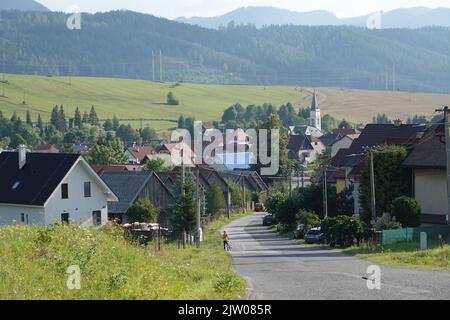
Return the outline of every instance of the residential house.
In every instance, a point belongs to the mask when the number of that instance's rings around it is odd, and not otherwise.
[[[78,223],[84,226],[102,225],[107,222],[108,203],[113,203],[119,200],[111,189],[104,183],[82,156],[77,154],[47,153],[27,153],[25,146],[20,146],[18,152],[4,152],[0,154],[0,224],[9,225],[17,223],[46,225],[46,226],[61,222]]]
[[[349,134],[340,138],[331,144],[331,157],[333,157],[342,149],[348,149],[352,145],[353,141],[357,139],[358,138],[360,134]]]
[[[412,169],[413,173],[413,193],[421,208],[422,214],[421,219],[423,224],[447,224],[446,216],[448,211],[447,186],[446,157],[444,124],[430,126],[421,140],[417,143],[412,151],[404,162],[404,166]]]
[[[323,135],[323,132],[317,128],[311,126],[305,125],[296,125],[298,126],[293,126],[289,127],[289,135],[300,135],[313,136],[319,138]]]
[[[320,154],[324,152],[325,148],[324,144],[318,138],[302,135],[289,135],[288,151],[289,159],[294,160],[298,160],[300,163],[305,164],[311,163],[317,160],[317,158]]]
[[[126,171],[131,172],[138,172],[142,170],[142,167],[138,165],[93,165],[93,169],[97,172],[96,173],[100,175],[105,172],[122,172]]]
[[[131,221],[127,216],[128,209],[135,203],[141,199],[148,199],[155,207],[159,208],[162,213],[160,223],[167,224],[166,216],[169,210],[170,204],[173,199],[173,195],[170,189],[165,185],[161,179],[156,173],[138,172],[125,172],[105,172],[100,176],[110,188],[116,193],[120,201],[113,203],[109,203],[108,214],[109,219],[115,219],[122,223],[143,222],[141,221]]]
[[[340,168],[346,169],[347,187],[353,187],[354,210],[356,214],[360,214],[361,210],[359,199],[360,197],[359,192],[360,178],[367,155],[365,148],[370,148],[385,144],[402,145],[407,147],[411,147],[422,137],[426,127],[425,125],[405,124],[397,121],[393,124],[370,124],[365,127],[358,138],[354,140],[348,150],[347,154],[340,164]]]
[[[152,154],[154,151],[152,147],[146,146],[135,146],[135,145],[131,147],[127,147],[125,151],[125,156],[127,157],[128,161],[130,164],[134,164],[143,165],[148,160],[148,156]]]

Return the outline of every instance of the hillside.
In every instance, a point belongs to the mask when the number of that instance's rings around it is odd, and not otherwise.
[[[155,54],[155,79],[160,79],[159,68],[159,50],[163,52],[163,79],[167,81],[180,81],[202,83],[221,83],[299,85],[311,87],[339,87],[381,90],[393,86],[402,91],[425,92],[449,92],[450,74],[450,29],[443,28],[370,30],[354,27],[332,27],[275,26],[259,29],[249,26],[216,30],[206,29],[138,13],[123,11],[83,15],[82,30],[67,30],[66,25],[66,15],[61,13],[25,13],[4,11],[0,33],[5,54],[5,72],[22,74],[65,75],[143,79],[152,79],[152,49]]]
[[[138,80],[115,79],[107,78],[23,76],[17,75],[6,75],[8,83],[4,85],[6,98],[0,96],[0,109],[8,118],[16,110],[23,120],[28,109],[35,120],[39,112],[45,120],[49,118],[53,106],[63,104],[67,113],[72,114],[77,106],[83,111],[88,111],[93,104],[102,119],[111,118],[115,115],[123,119],[165,119],[175,121],[181,114],[205,121],[219,120],[226,108],[238,101],[241,105],[271,103],[277,106],[291,101],[296,108],[309,106],[311,89],[291,86],[208,85],[183,83],[179,85]],[[436,94],[415,94],[396,92],[317,88],[323,116],[328,113],[339,119],[345,118],[349,121],[367,123],[378,113],[385,113],[391,118],[399,118],[405,120],[415,114],[431,115],[435,108],[449,103],[450,95]],[[148,124],[157,129],[163,130],[173,127],[175,123],[168,121],[152,121]],[[172,91],[181,102],[180,106],[169,106],[165,104],[168,91]],[[25,97],[26,105],[22,104]]]
[[[32,116],[35,120],[39,112],[45,121],[49,119],[52,108],[57,104],[63,104],[67,113],[72,114],[77,106],[83,111],[88,111],[93,104],[98,114],[102,119],[111,118],[115,115],[119,118],[124,119],[148,118],[155,119],[167,119],[176,121],[181,114],[195,117],[199,120],[219,120],[225,109],[238,101],[244,105],[270,103],[278,105],[291,101],[299,101],[301,95],[292,87],[272,86],[268,87],[260,86],[228,85],[207,85],[182,83],[178,86],[173,83],[164,83],[136,80],[128,80],[124,79],[75,77],[71,78],[59,77],[7,75],[8,83],[4,86],[6,98],[0,97],[0,110],[8,117],[15,111],[24,119],[26,110],[30,110]],[[180,106],[166,106],[166,96],[171,90],[180,101]],[[158,129],[166,129],[174,126],[174,122],[162,121],[152,121],[151,125]],[[25,95],[26,105],[22,104]]]
[[[244,7],[232,11],[223,15],[214,17],[180,17],[175,21],[196,25],[207,28],[217,29],[223,27],[227,27],[230,22],[241,25],[252,24],[259,28],[271,25],[287,25],[310,26],[340,26],[344,25],[351,26],[366,27],[367,18],[371,15],[340,19],[330,12],[324,11],[299,12],[271,7]],[[382,13],[382,28],[419,28],[429,26],[437,26],[450,27],[450,8],[439,8],[433,9],[422,7],[415,7],[413,8],[402,8]]]
[[[0,11],[3,10],[11,10],[30,11],[48,11],[50,10],[38,2],[31,0],[4,0],[0,1]]]

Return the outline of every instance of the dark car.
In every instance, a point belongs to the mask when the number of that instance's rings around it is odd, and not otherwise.
[[[312,228],[311,230],[307,232],[304,238],[305,238],[305,242],[308,244],[318,244],[323,243],[323,233],[322,233],[320,228]]]
[[[273,215],[271,214],[266,214],[268,215],[264,216],[263,221],[263,226],[270,226],[274,224],[275,224],[275,219]]]

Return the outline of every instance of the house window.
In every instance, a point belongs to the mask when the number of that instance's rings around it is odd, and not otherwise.
[[[21,213],[21,223],[26,224],[24,225],[28,225],[29,223],[29,218],[28,214]]]
[[[93,211],[92,215],[93,219],[93,225],[96,226],[100,226],[102,223],[101,215],[101,211]]]
[[[61,195],[62,199],[67,199],[69,198],[68,193],[68,184],[62,184],[61,187]]]
[[[62,213],[61,216],[61,222],[63,223],[65,223],[69,224],[69,213]]]
[[[84,197],[86,198],[90,198],[91,196],[91,183],[89,182],[84,182]]]

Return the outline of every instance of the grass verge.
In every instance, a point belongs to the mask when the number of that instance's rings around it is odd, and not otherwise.
[[[363,246],[358,248],[354,247],[346,249],[343,252],[347,254],[356,256],[373,262],[396,267],[415,269],[433,270],[442,271],[450,271],[450,246],[441,247],[436,243],[433,242],[429,243],[429,249],[423,251],[419,249],[419,244],[416,240],[411,242],[401,242],[393,244],[373,247]]]
[[[201,248],[189,247],[179,250],[176,244],[168,243],[163,245],[160,252],[155,251],[154,246],[142,247],[131,244],[124,240],[120,229],[107,226],[100,229],[84,228],[73,226],[56,226],[49,228],[34,226],[12,226],[0,228],[0,299],[54,299],[58,300],[73,299],[134,299],[143,300],[148,299],[179,300],[192,299],[196,300],[239,299],[246,289],[246,282],[233,271],[231,256],[223,251],[219,229],[231,220],[223,218],[209,225]],[[81,290],[69,290],[67,286],[68,275],[65,270],[72,265],[80,266],[81,274]],[[232,220],[242,218],[244,214],[232,215]]]

